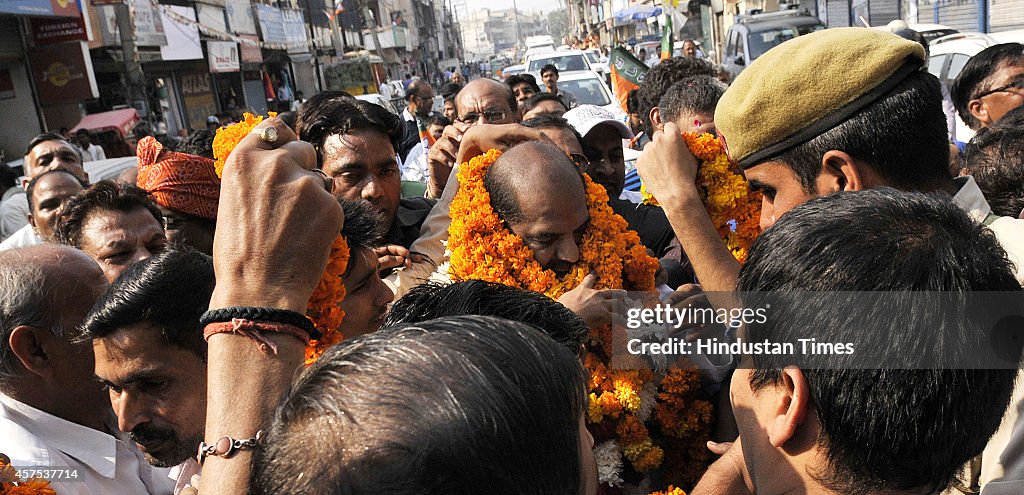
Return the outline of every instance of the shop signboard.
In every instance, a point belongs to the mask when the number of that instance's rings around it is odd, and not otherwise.
[[[262,51],[259,45],[255,43],[240,43],[240,57],[242,63],[250,63],[261,64],[263,61]],[[258,38],[254,35],[246,35],[238,35],[242,38],[258,42]]]
[[[234,42],[212,41],[207,41],[207,54],[211,73],[216,73],[239,72],[240,66],[238,44]]]
[[[257,34],[255,18],[249,0],[225,0],[224,4],[224,8],[227,15],[229,29],[235,33],[244,34]]]
[[[212,89],[211,77],[208,73],[200,72],[188,72],[179,75],[179,82],[189,126],[192,130],[205,128],[207,117],[218,113]]]
[[[133,15],[136,39],[136,45],[141,46],[165,46],[168,44],[167,37],[165,33],[164,24],[160,11],[150,0],[131,0],[133,8]]]
[[[161,8],[160,13],[163,19],[163,23],[167,28],[167,46],[160,47],[161,57],[164,61],[176,60],[195,60],[204,58],[198,30],[195,24],[197,15],[192,7],[178,6],[166,6],[165,8],[190,22],[179,22],[167,15],[165,11]]]
[[[78,102],[98,97],[99,93],[87,44],[83,42],[66,43],[33,47],[29,52],[29,57],[32,67],[33,79],[42,105],[49,105]]]
[[[40,45],[73,41],[89,41],[89,34],[87,25],[81,13],[76,17],[66,17],[56,18],[34,17],[30,18],[33,40],[35,45]]]
[[[71,17],[80,16],[81,12],[78,5],[77,0],[4,0],[0,2],[0,13],[20,15],[61,17]]]
[[[280,44],[287,44],[288,40],[284,25],[284,19],[281,10],[271,6],[256,3],[255,7],[263,42],[267,43]]]

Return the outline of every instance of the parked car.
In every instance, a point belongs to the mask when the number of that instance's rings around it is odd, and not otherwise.
[[[360,100],[365,101],[379,105],[383,107],[391,113],[397,116],[401,116],[401,111],[393,104],[391,100],[380,94],[376,93],[370,93],[368,94],[356,95],[355,98]]]
[[[819,18],[793,10],[782,11],[738,17],[736,22],[728,28],[722,63],[734,78],[754,60],[770,49],[788,40],[798,36],[825,29]]]
[[[589,49],[584,51],[585,54],[593,70],[605,78],[606,82],[610,82],[610,72],[608,64],[608,57],[602,55],[599,49]]]
[[[558,68],[560,75],[563,73],[577,71],[596,71],[583,51],[579,50],[569,50],[571,51],[554,52],[535,55],[531,55],[527,57],[527,72],[533,73],[539,81],[541,80],[540,71],[546,65],[550,64],[554,65]],[[599,73],[603,77],[604,73]]]
[[[988,47],[996,44],[1012,42],[1024,43],[1024,29],[986,34],[980,33],[955,33],[935,39],[929,43],[929,50],[928,71],[950,88],[970,58]],[[975,133],[956,115],[956,140],[964,142],[968,142]]]
[[[522,73],[526,71],[526,65],[522,64],[517,64],[506,67],[500,71],[500,75],[503,79],[513,75]]]
[[[627,117],[601,76],[592,71],[578,71],[561,74],[557,83],[559,91],[564,91],[572,93],[580,103],[600,106],[605,108],[614,114],[616,118],[625,122]]]

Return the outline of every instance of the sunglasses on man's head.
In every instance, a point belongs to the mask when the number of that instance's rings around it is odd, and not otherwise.
[[[984,97],[995,93],[1004,92],[1012,90],[1024,90],[1024,77],[1021,77],[1010,83],[1006,85],[984,92],[973,97],[972,100],[980,99]]]

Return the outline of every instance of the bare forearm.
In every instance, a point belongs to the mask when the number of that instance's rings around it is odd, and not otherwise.
[[[730,292],[735,290],[740,266],[722,240],[718,232],[708,216],[699,198],[698,192],[694,189],[690,191],[681,191],[659,200],[686,255],[693,267],[698,280],[705,292]]]

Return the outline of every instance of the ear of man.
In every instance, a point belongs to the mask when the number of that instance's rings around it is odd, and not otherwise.
[[[652,124],[652,128],[656,131],[664,131],[664,123],[662,120],[660,113],[660,108],[656,106],[652,107],[649,113],[649,118]]]
[[[53,361],[56,357],[56,350],[57,342],[55,336],[48,330],[26,325],[19,325],[12,330],[9,336],[8,343],[16,360],[29,372],[42,378],[48,378],[53,376]]]
[[[791,366],[782,370],[778,380],[774,385],[770,386],[771,396],[765,398],[772,401],[772,412],[773,416],[767,424],[767,432],[772,447],[781,448],[797,437],[801,426],[805,423],[812,406],[812,401],[807,380],[802,371],[798,368]]]
[[[980,99],[975,99],[968,102],[967,108],[971,115],[980,122],[983,126],[991,122],[987,105]]]
[[[816,188],[819,195],[824,195],[844,191],[859,191],[882,185],[874,171],[866,163],[853,157],[845,152],[837,150],[829,150],[822,156],[821,165],[821,172],[816,180]]]

